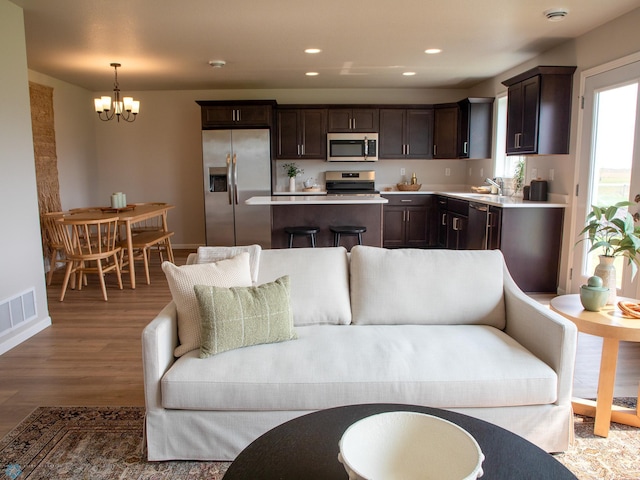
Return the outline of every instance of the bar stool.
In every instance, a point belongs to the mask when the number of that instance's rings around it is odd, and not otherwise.
[[[285,232],[289,234],[289,248],[293,248],[293,242],[294,236],[298,235],[309,236],[311,241],[311,245],[314,249],[316,246],[316,234],[319,232],[320,228],[315,226],[295,226],[291,227],[284,227]]]
[[[350,236],[358,236],[358,245],[362,245],[362,233],[366,232],[366,227],[362,226],[333,226],[329,228],[334,235],[334,246],[337,247],[340,243],[340,239],[341,235]]]

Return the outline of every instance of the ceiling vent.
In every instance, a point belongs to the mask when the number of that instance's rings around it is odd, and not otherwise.
[[[555,22],[563,20],[568,14],[568,10],[561,8],[553,8],[555,9],[551,9],[544,11],[544,14],[548,21]]]

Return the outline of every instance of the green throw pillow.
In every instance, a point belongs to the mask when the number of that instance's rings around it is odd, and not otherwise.
[[[290,283],[289,276],[283,276],[275,281],[258,286],[224,288],[205,285],[195,285],[194,289],[197,298],[201,316],[201,332],[202,342],[200,350],[200,359],[237,348],[260,344],[281,342],[297,338],[293,325],[293,318],[290,302]]]

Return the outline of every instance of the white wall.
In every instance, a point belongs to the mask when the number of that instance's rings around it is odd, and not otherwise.
[[[0,72],[0,106],[0,191],[0,209],[4,226],[0,238],[0,304],[30,289],[35,289],[36,318],[16,325],[0,336],[0,353],[4,352],[50,324],[47,304],[38,210],[30,110],[24,25],[22,9],[6,0],[0,0],[0,61],[2,65]]]

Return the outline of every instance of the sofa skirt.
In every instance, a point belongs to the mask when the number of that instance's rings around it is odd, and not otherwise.
[[[149,461],[182,460],[221,461],[231,461],[253,441],[266,432],[287,421],[312,412],[308,411],[207,411],[154,409],[146,413],[146,428],[147,457]],[[547,405],[488,408],[459,408],[450,410],[484,420],[502,427],[524,438],[550,453],[565,451],[573,439],[573,415],[570,405],[564,406],[551,404]]]

